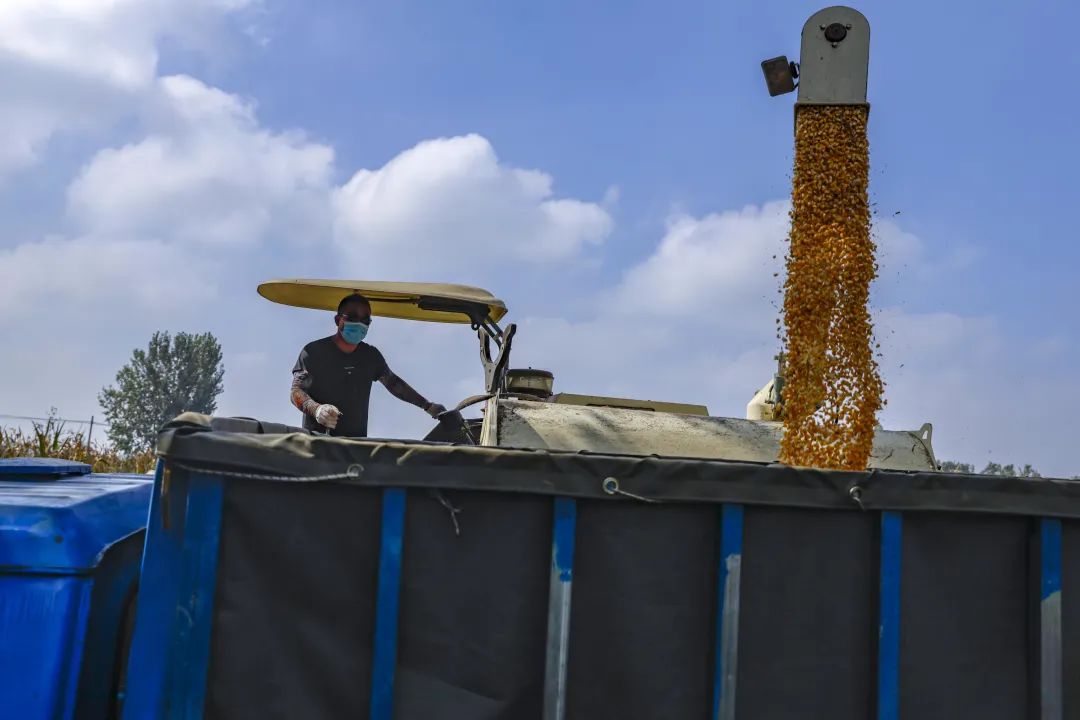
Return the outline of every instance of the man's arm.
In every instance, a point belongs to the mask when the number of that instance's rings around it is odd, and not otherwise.
[[[294,370],[290,398],[291,402],[304,413],[314,418],[316,422],[324,427],[332,429],[336,428],[342,412],[335,406],[330,404],[322,404],[310,397],[305,388],[309,386],[307,370]]]
[[[293,405],[297,407],[301,412],[310,416],[314,417],[319,406],[318,402],[311,398],[304,388],[306,384],[307,374],[306,370],[293,371],[293,376],[290,395],[290,399]]]
[[[433,417],[445,411],[445,407],[436,403],[431,403],[397,375],[387,368],[378,379],[392,395],[403,401],[414,405],[424,410]]]

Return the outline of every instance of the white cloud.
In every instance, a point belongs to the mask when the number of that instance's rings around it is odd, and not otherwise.
[[[328,146],[312,143],[299,133],[273,134],[258,125],[252,106],[233,96],[186,76],[163,77],[151,121],[155,127],[149,136],[124,148],[101,150],[82,171],[68,190],[69,213],[80,225],[101,233],[131,237],[169,238],[177,241],[226,245],[252,243],[271,235],[302,239],[310,233],[327,235],[333,152]]]
[[[7,375],[28,378],[6,397],[13,407],[41,408],[55,405],[70,417],[96,413],[96,392],[153,330],[212,331],[224,342],[227,387],[219,406],[221,412],[295,423],[296,413],[287,402],[289,370],[302,344],[330,332],[329,316],[272,305],[254,295],[256,283],[271,276],[369,274],[356,262],[356,247],[342,248],[331,235],[333,204],[347,193],[331,186],[333,151],[294,132],[274,133],[260,125],[252,104],[186,76],[161,78],[143,102],[143,136],[126,145],[97,152],[67,188],[68,220],[77,236],[22,244],[0,256],[2,321],[8,331],[47,347],[60,337],[72,347],[86,348],[78,372],[47,371],[30,353],[9,353],[3,361]],[[500,165],[487,141],[476,136],[424,144],[406,152],[372,175],[399,184],[390,198],[406,205],[433,198],[427,220],[441,229],[442,255],[494,272],[522,261],[540,262],[572,256],[610,231],[611,217],[598,206],[570,199],[552,199],[550,176]],[[466,326],[417,328],[413,323],[387,322],[379,324],[376,335],[395,367],[431,397],[450,404],[462,388],[480,386],[474,335]],[[375,390],[373,433],[413,436],[425,433],[431,419]],[[375,201],[369,208],[397,222],[398,238],[410,238],[402,207]],[[399,267],[413,266],[415,245],[381,249]],[[52,334],[47,307],[63,308],[62,332]],[[460,279],[449,270],[430,264],[442,278]],[[456,201],[471,203],[471,212],[463,214]],[[498,205],[498,224],[486,212]],[[365,219],[354,214],[349,219],[363,226]],[[385,267],[375,277],[394,276]],[[337,263],[339,254],[354,265]]]
[[[141,95],[154,86],[158,59],[158,44],[162,37],[172,37],[189,46],[198,46],[214,33],[223,16],[254,4],[258,0],[4,0],[0,5],[0,93],[4,98],[4,112],[0,117],[0,179],[37,161],[46,143],[57,133],[68,131],[82,132],[104,128],[140,101]]]
[[[205,296],[214,290],[202,281],[198,261],[161,242],[151,241],[116,241],[87,237],[74,240],[50,239],[0,251],[0,327],[56,313],[60,319],[75,317],[84,318],[95,310],[122,310],[126,313],[170,311],[177,301],[176,287],[184,287],[184,293],[196,297]],[[97,322],[122,321],[119,317],[98,316]]]
[[[477,135],[425,141],[399,155],[378,170],[360,170],[335,195],[335,241],[354,269],[366,275],[385,277],[420,277],[433,272],[478,278],[500,264],[517,261],[549,262],[572,259],[589,246],[599,245],[610,233],[614,222],[606,210],[598,204],[553,197],[552,178],[541,171],[517,169],[500,163],[489,141]]]
[[[1069,354],[1052,338],[1031,348],[1015,343],[993,317],[966,317],[949,313],[911,314],[892,308],[878,315],[889,404],[883,414],[886,425],[913,427],[929,420],[935,427],[934,446],[940,458],[974,463],[979,469],[989,460],[1004,463],[1030,463],[1045,473],[1068,477],[1080,473],[1071,449],[1075,425],[1059,414],[1058,409],[1074,407],[1080,400],[1080,386],[1070,366]]]
[[[651,316],[740,331],[769,331],[776,312],[773,304],[783,280],[773,273],[782,273],[789,204],[777,200],[759,207],[749,206],[740,210],[713,214],[700,219],[680,214],[669,220],[666,234],[650,257],[627,271],[614,295],[612,307],[615,312]]]

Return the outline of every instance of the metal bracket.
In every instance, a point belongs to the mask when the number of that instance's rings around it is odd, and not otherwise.
[[[485,374],[485,391],[490,394],[505,390],[506,382],[506,375],[513,338],[516,332],[516,324],[510,324],[501,335],[501,343],[495,338],[483,327],[478,328],[481,350],[481,360]],[[492,359],[491,343],[494,338],[499,347],[498,354]]]

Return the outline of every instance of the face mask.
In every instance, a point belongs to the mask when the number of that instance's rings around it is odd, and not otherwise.
[[[345,341],[350,344],[357,344],[365,339],[368,329],[368,325],[358,322],[345,322],[342,332],[342,336]]]

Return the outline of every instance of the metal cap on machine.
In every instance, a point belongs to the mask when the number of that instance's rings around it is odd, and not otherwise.
[[[530,368],[526,369],[510,369],[507,373],[507,390],[511,393],[535,397],[539,399],[548,399],[552,396],[554,376],[551,372],[544,370]]]

